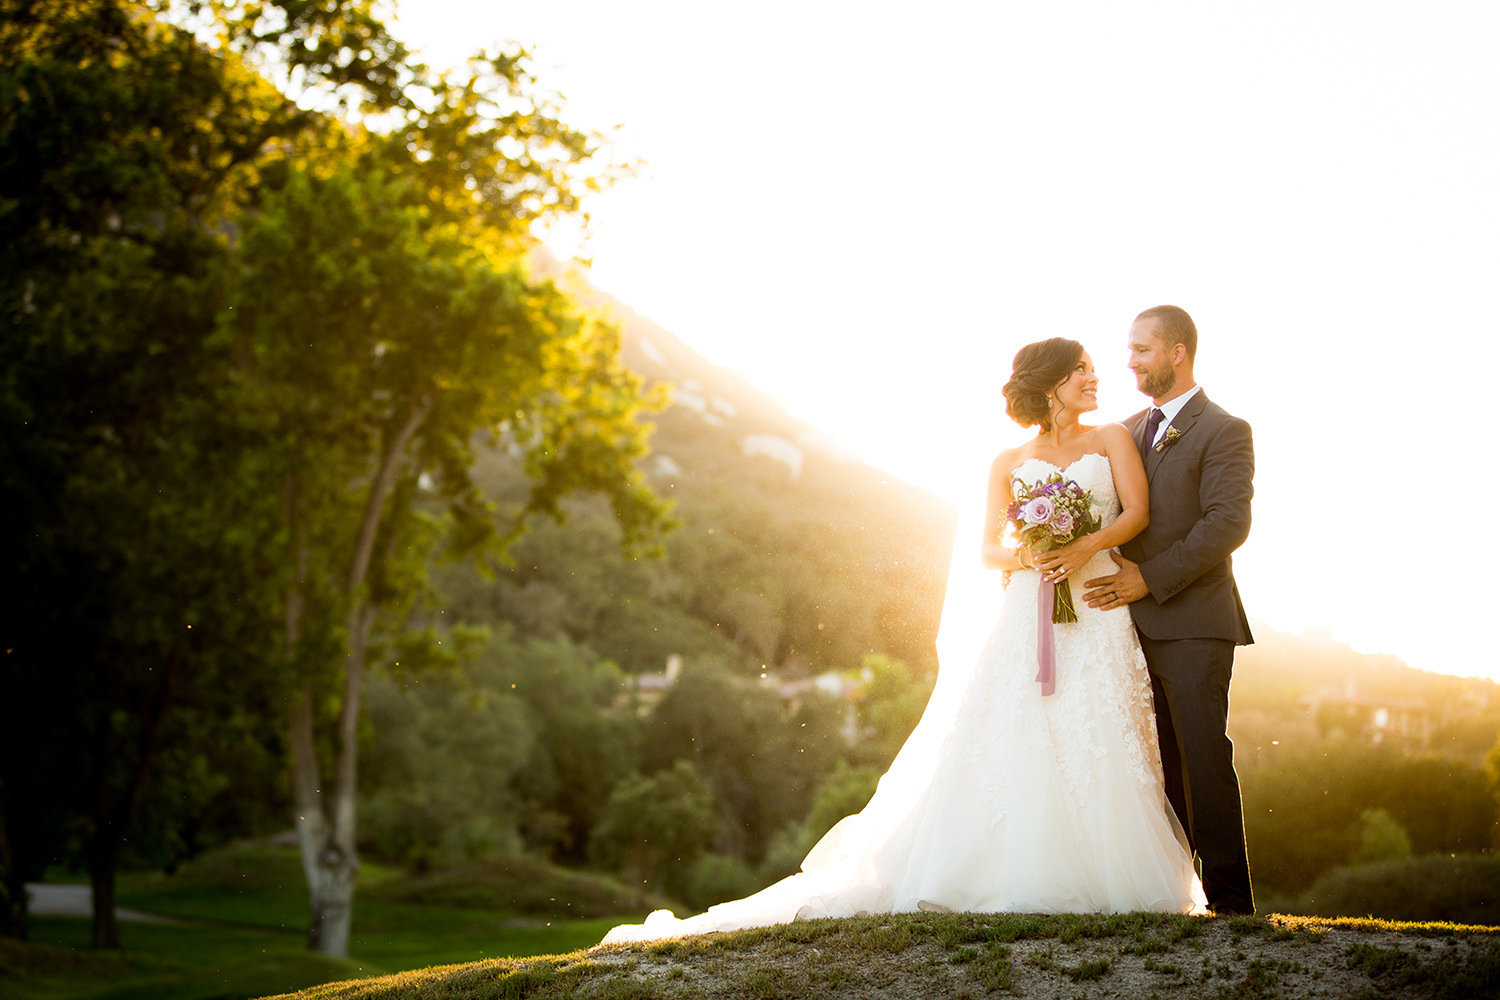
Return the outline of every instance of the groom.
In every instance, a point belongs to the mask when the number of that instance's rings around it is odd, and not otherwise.
[[[1229,690],[1235,646],[1253,641],[1231,570],[1231,553],[1246,539],[1250,525],[1253,455],[1250,425],[1210,402],[1192,375],[1198,335],[1189,314],[1176,306],[1159,306],[1140,313],[1129,332],[1130,364],[1140,390],[1152,398],[1154,405],[1125,422],[1142,452],[1150,488],[1149,527],[1121,548],[1115,575],[1086,581],[1084,599],[1092,608],[1111,608],[1129,604],[1151,675],[1167,795],[1202,865],[1202,878],[1209,909],[1217,914],[1253,914],[1240,793],[1226,729]]]

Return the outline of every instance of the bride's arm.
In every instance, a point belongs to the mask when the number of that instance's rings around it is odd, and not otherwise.
[[[1036,554],[1036,565],[1047,574],[1046,579],[1059,580],[1067,578],[1079,569],[1096,553],[1114,548],[1130,540],[1146,528],[1149,520],[1148,489],[1144,466],[1134,441],[1122,424],[1108,424],[1100,427],[1098,431],[1110,462],[1116,490],[1122,509],[1120,514],[1111,524],[1096,532],[1077,539],[1062,548]]]
[[[1096,551],[1117,547],[1132,539],[1147,527],[1149,522],[1149,498],[1146,472],[1134,439],[1122,424],[1109,424],[1100,428],[1110,462],[1117,494],[1122,508],[1121,513],[1111,525],[1090,537],[1103,536],[1104,540],[1097,546]]]
[[[1010,487],[1011,474],[1016,464],[1015,451],[1005,451],[996,457],[991,468],[983,536],[981,540],[981,560],[986,567],[1010,572],[1034,567],[1027,550],[1002,544],[1009,506],[1013,500]]]

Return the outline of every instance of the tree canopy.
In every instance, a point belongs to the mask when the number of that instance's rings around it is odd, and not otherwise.
[[[0,769],[9,926],[19,925],[17,885],[35,874],[57,832],[87,819],[81,847],[95,882],[97,944],[113,944],[113,869],[165,760],[199,759],[208,773],[236,756],[232,738],[284,742],[295,761],[292,785],[313,899],[313,947],[341,953],[355,877],[354,798],[361,697],[371,650],[405,650],[434,553],[501,553],[530,513],[562,516],[561,498],[576,490],[604,493],[629,545],[645,545],[669,522],[636,467],[648,435],[641,384],[617,362],[618,336],[525,266],[534,222],[573,211],[617,169],[596,137],[566,125],[518,48],[479,53],[466,69],[441,75],[412,60],[373,2],[5,2],[0,11],[0,307],[10,331],[0,351],[0,484],[10,511],[3,544],[27,595],[6,609],[7,688],[15,693]],[[500,511],[470,478],[475,443],[488,438],[515,450],[532,485],[520,508]],[[50,793],[62,774],[85,774],[73,798]],[[253,704],[267,710],[248,727],[221,724]],[[37,743],[50,748],[43,766],[16,766]]]

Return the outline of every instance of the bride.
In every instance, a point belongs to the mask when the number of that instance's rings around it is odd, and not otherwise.
[[[939,680],[922,718],[861,813],[841,819],[813,848],[797,873],[752,895],[680,920],[659,909],[642,924],[615,926],[603,940],[607,944],[739,929],[813,918],[918,911],[1033,912],[1195,911],[1205,902],[1181,828],[1167,802],[1156,741],[1151,687],[1128,607],[1103,612],[1075,599],[1076,623],[1039,623],[1039,589],[1070,579],[1078,583],[1116,571],[1107,552],[1138,534],[1147,524],[1147,483],[1138,447],[1122,425],[1085,426],[1078,419],[1096,407],[1097,375],[1081,343],[1054,337],[1019,350],[1005,391],[1007,414],[1023,427],[1038,427],[1035,438],[997,456],[992,463],[981,553],[985,565],[1010,577],[995,625],[977,653],[955,661],[954,644],[941,635]],[[1029,486],[1056,471],[1090,491],[1103,528],[1056,550],[1037,552],[1002,541],[1014,482]],[[1039,624],[1054,633],[1052,694],[1038,681]],[[942,630],[947,634],[955,598],[950,592]]]

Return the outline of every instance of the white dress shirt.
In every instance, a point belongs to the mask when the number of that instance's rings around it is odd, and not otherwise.
[[[1163,412],[1164,416],[1151,443],[1152,447],[1161,440],[1174,419],[1190,399],[1201,391],[1201,387],[1195,384],[1191,389],[1161,406],[1152,408],[1158,408]]]

